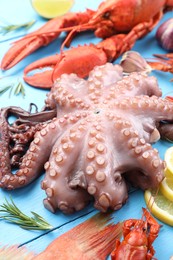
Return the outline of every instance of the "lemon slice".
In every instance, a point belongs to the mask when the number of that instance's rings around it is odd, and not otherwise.
[[[74,3],[74,0],[31,0],[32,5],[36,12],[41,16],[45,18],[52,19],[50,18],[55,18],[55,17],[63,15],[69,11],[72,7]]]
[[[160,190],[165,197],[170,200],[173,201],[173,176],[172,178],[168,178],[168,177],[164,179],[160,185]]]
[[[161,221],[169,225],[173,226],[173,202],[164,197],[164,195],[159,191],[156,196],[156,191],[154,190],[146,190],[144,194],[144,196],[147,206],[153,215]]]
[[[165,159],[166,165],[165,174],[167,177],[171,177],[171,175],[173,179],[173,147],[169,147],[171,148],[168,148],[165,154]]]

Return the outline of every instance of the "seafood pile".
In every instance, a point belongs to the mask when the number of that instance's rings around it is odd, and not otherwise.
[[[153,69],[173,72],[172,53],[157,55],[150,63],[148,59],[143,71],[124,73],[124,67],[120,65],[114,65],[107,62],[113,62],[126,51],[131,49],[137,40],[143,37],[155,28],[164,13],[173,9],[173,0],[167,0],[139,1],[109,0],[101,3],[96,11],[88,9],[81,13],[71,13],[51,20],[38,30],[27,35],[14,43],[2,60],[1,69],[6,70],[11,68],[32,52],[54,41],[62,33],[66,31],[67,35],[58,54],[36,61],[25,68],[24,73],[24,80],[33,87],[52,88],[46,99],[44,108],[40,111],[32,112],[32,108],[37,106],[32,104],[29,112],[19,107],[9,106],[0,109],[0,188],[10,190],[21,188],[31,183],[45,171],[45,175],[40,187],[46,192],[46,197],[43,202],[46,209],[54,213],[59,210],[66,214],[82,210],[88,203],[93,202],[95,208],[102,212],[106,212],[110,209],[118,210],[126,203],[130,186],[138,187],[143,190],[150,189],[158,190],[164,177],[166,163],[160,159],[159,152],[151,145],[161,138],[173,140],[173,106],[172,97],[162,98],[162,94],[155,77],[150,77],[146,74]],[[110,219],[106,214],[101,214],[81,224],[53,241],[43,252],[38,255],[28,253],[32,259],[45,259],[48,255],[58,260],[62,258],[85,256],[88,260],[96,258],[103,259],[111,253],[112,260],[124,258],[153,259],[155,252],[153,244],[158,235],[160,226],[147,210],[143,209],[142,219],[133,219],[123,220],[122,211],[116,212],[116,216],[121,215],[120,219],[123,223],[111,224],[104,226]],[[65,47],[69,47],[74,36],[84,30],[90,30],[94,32],[95,36],[104,39],[98,43],[76,47],[65,51]],[[0,256],[5,253],[22,257],[22,250],[16,246],[0,248]],[[11,115],[17,117],[11,124],[9,119]],[[119,241],[123,227],[123,240]],[[68,245],[69,251],[63,250]]]
[[[137,40],[143,37],[152,30],[158,23],[165,12],[172,10],[173,4],[173,0],[153,0],[151,5],[151,0],[140,1],[108,0],[101,3],[96,11],[88,9],[84,12],[76,13],[69,13],[61,17],[54,18],[48,22],[38,30],[29,34],[23,38],[15,42],[5,55],[1,64],[1,69],[6,70],[11,68],[28,55],[39,48],[48,44],[55,40],[63,32],[68,32],[67,36],[61,48],[60,54],[44,58],[31,64],[24,69],[24,80],[29,84],[33,86],[45,88],[51,88],[57,77],[65,73],[75,73],[81,77],[86,77],[94,67],[113,61],[126,51],[131,49]],[[106,40],[94,45],[79,46],[63,52],[64,46],[69,46],[73,37],[79,32],[89,30],[94,31],[95,36]],[[153,63],[152,61],[152,66],[159,70],[172,71],[172,64],[164,62],[162,64],[161,59]],[[35,70],[45,69],[38,73],[34,74]]]
[[[42,112],[33,114],[25,113],[18,108],[10,107],[1,109],[0,118],[0,169],[1,175],[0,184],[1,188],[13,189],[21,187],[33,181],[41,172],[44,166],[46,173],[42,186],[46,193],[47,197],[44,201],[44,206],[54,213],[58,208],[65,213],[71,213],[82,209],[94,198],[94,207],[104,212],[110,208],[116,210],[122,207],[128,197],[128,182],[142,189],[157,188],[163,179],[165,164],[160,158],[157,150],[150,145],[160,139],[159,124],[163,119],[166,123],[161,128],[172,126],[168,121],[173,119],[173,103],[168,100],[161,98],[161,93],[156,78],[141,72],[132,73],[127,76],[123,76],[123,70],[121,66],[108,63],[106,65],[95,67],[89,76],[88,80],[81,79],[75,74],[61,76],[51,90],[45,102],[45,107]],[[8,122],[8,115],[9,111],[20,118],[10,126]],[[11,174],[12,161],[20,167],[16,174]],[[23,153],[27,150],[26,154],[19,153],[21,149]]]

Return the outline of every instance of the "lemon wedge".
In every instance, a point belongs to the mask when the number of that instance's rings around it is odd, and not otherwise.
[[[157,193],[156,194],[156,190],[146,190],[144,194],[145,201],[147,206],[153,215],[161,221],[169,225],[173,226],[173,202],[167,199],[160,191]]]
[[[165,160],[166,164],[165,175],[167,177],[172,177],[173,179],[173,147],[169,147],[171,148],[168,148],[165,154]]]
[[[74,0],[31,0],[32,5],[35,11],[41,16],[48,19],[55,18],[55,17],[63,15],[69,11],[72,7],[74,3]]]
[[[165,197],[170,200],[173,201],[173,177],[171,178],[166,177],[162,182],[160,185],[160,190]]]

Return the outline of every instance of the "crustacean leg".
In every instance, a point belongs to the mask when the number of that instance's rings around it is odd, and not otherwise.
[[[24,58],[42,46],[46,46],[47,45],[57,38],[63,31],[66,31],[67,26],[69,30],[73,30],[73,26],[76,26],[87,23],[94,11],[88,9],[85,12],[81,13],[69,13],[65,15],[62,17],[58,17],[53,19],[49,21],[39,29],[34,32],[27,35],[21,39],[13,43],[13,45],[8,51],[3,58],[1,63],[1,67],[4,71],[5,70],[9,69],[15,65]]]
[[[149,233],[148,238],[149,246],[150,248],[156,238],[158,237],[158,235],[161,225],[158,224],[158,223],[145,208],[142,208],[143,212],[144,217],[145,216],[147,223],[147,224],[149,227]]]
[[[162,16],[162,12],[159,12],[152,18],[147,22],[144,22],[136,25],[126,36],[123,40],[122,43],[120,50],[120,54],[122,54],[127,51],[130,50],[138,39],[143,37],[153,29],[157,24],[160,20]]]
[[[156,70],[160,70],[160,71],[173,73],[173,54],[171,53],[167,53],[169,54],[155,54],[153,55],[157,58],[152,59],[147,60],[147,62],[152,68],[152,69]],[[173,79],[170,80],[173,81]]]

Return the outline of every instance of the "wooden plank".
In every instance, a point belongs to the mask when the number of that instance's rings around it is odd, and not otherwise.
[[[115,223],[126,220],[130,218],[134,218],[139,219],[142,215],[142,207],[146,207],[143,194],[144,193],[140,190],[133,192],[130,194],[128,202],[119,210],[114,212],[113,217],[113,222]],[[96,213],[96,211],[95,211],[90,214],[86,216],[78,218],[78,219],[63,226],[50,233],[40,237],[35,240],[31,241],[25,245],[28,249],[30,251],[32,251],[36,253],[42,252],[56,237],[58,237],[66,232],[75,226],[81,223]],[[172,254],[173,254],[172,245],[172,229],[168,226],[164,224],[162,227],[158,237],[153,244],[154,247],[156,251],[155,257],[160,260],[169,259]],[[64,247],[64,250],[68,250],[68,246],[67,244],[65,249]],[[162,224],[159,220],[158,223]]]

